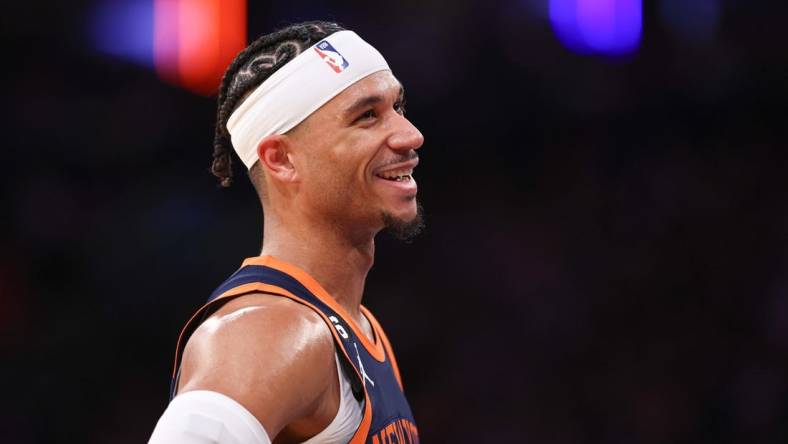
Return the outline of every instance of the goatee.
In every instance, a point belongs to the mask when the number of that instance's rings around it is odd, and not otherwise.
[[[383,221],[385,225],[385,231],[397,239],[408,242],[423,232],[425,227],[422,205],[417,200],[417,215],[412,219],[407,221],[393,217],[390,213],[383,212]]]

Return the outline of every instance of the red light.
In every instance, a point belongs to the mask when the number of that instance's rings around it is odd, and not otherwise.
[[[246,0],[155,0],[154,9],[154,56],[157,72],[162,79],[197,93],[207,95],[216,91],[224,71],[235,56],[246,44]]]

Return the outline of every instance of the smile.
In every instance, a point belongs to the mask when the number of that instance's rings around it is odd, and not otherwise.
[[[395,170],[383,172],[376,174],[377,177],[387,180],[400,182],[403,181],[409,181],[412,179],[413,169],[414,168]]]

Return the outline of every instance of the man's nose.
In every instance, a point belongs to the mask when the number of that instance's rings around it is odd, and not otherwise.
[[[395,131],[390,136],[388,140],[388,145],[394,150],[401,150],[405,151],[410,150],[416,150],[420,148],[424,142],[424,138],[422,134],[408,119],[400,115],[395,118],[397,119]]]

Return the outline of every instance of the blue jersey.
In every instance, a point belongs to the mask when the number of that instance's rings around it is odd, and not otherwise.
[[[365,307],[359,307],[372,326],[375,340],[369,340],[343,308],[308,274],[294,266],[267,256],[246,259],[240,268],[213,292],[207,303],[194,314],[183,329],[177,344],[170,397],[174,397],[177,386],[183,347],[198,325],[225,303],[233,298],[253,292],[262,292],[287,298],[304,305],[316,312],[325,321],[333,335],[340,361],[351,378],[351,386],[358,402],[363,403],[363,419],[349,444],[406,444],[419,443],[418,433],[412,413],[404,394],[397,364],[388,339],[377,321]]]

